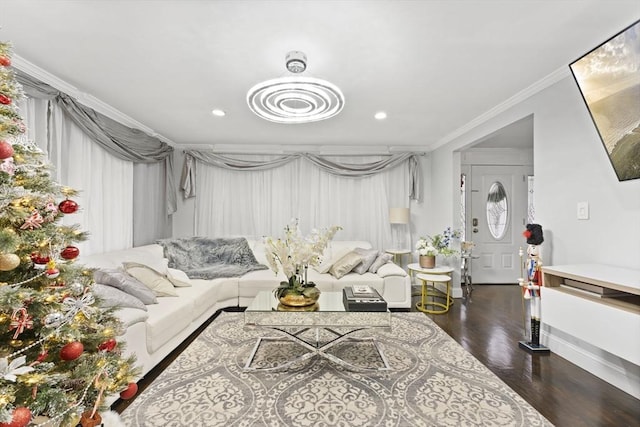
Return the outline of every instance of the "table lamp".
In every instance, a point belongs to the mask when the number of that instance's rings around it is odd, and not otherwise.
[[[404,239],[400,238],[400,233],[403,226],[409,224],[410,216],[410,209],[403,207],[398,207],[394,208],[390,208],[389,219],[390,223],[392,226],[393,240],[394,238],[393,244],[396,249],[401,249],[400,245],[404,244]],[[396,225],[395,232],[394,231],[394,225]]]

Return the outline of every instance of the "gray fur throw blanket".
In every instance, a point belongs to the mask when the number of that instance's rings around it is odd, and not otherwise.
[[[191,238],[163,239],[155,241],[164,248],[164,255],[168,260],[168,267],[182,270],[190,279],[209,279],[233,277],[238,277],[252,271],[268,269],[265,265],[258,263],[246,239],[242,238],[223,238],[189,237]]]

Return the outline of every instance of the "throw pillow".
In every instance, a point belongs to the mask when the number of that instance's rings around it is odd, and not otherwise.
[[[160,297],[169,296],[178,296],[171,282],[164,275],[145,265],[132,262],[124,262],[123,266],[126,272],[137,279],[154,292],[156,296]]]
[[[333,264],[329,271],[333,276],[339,279],[351,271],[357,265],[363,260],[362,256],[353,251],[351,251],[342,257]]]
[[[181,270],[170,268],[168,268],[168,272],[167,276],[168,280],[172,283],[174,287],[191,287],[192,285],[189,278],[186,273]]]
[[[145,304],[155,304],[158,302],[155,293],[138,280],[128,274],[121,269],[99,269],[94,272],[94,280],[96,283],[114,287],[137,298]]]
[[[381,252],[373,263],[369,268],[369,272],[373,273],[377,273],[377,270],[383,265],[391,261],[393,257],[391,254]]]
[[[322,274],[328,273],[335,262],[350,252],[351,252],[351,249],[345,248],[336,251],[335,256],[327,255],[333,253],[327,247],[323,256],[323,260],[320,265],[313,267],[316,271]]]
[[[355,266],[352,271],[358,274],[363,274],[367,272],[370,267],[376,259],[378,255],[378,251],[374,249],[355,248],[353,251],[362,256],[362,262]]]
[[[407,272],[403,268],[392,262],[388,262],[379,267],[376,274],[383,278],[390,276],[407,276]]]
[[[135,297],[116,288],[110,286],[99,284],[94,284],[91,289],[91,291],[99,300],[99,306],[104,307],[126,307],[135,308],[147,311],[147,307],[140,300]]]

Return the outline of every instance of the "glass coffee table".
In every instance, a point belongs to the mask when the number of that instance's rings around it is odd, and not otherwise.
[[[391,369],[377,341],[372,337],[354,337],[350,335],[361,330],[382,328],[391,330],[391,314],[388,310],[376,312],[364,312],[346,311],[343,303],[342,292],[322,292],[314,311],[285,311],[277,309],[279,304],[271,291],[260,291],[244,312],[245,327],[262,329],[266,331],[277,331],[279,336],[263,336],[259,337],[245,365],[245,370],[254,371],[267,371],[284,369],[302,361],[319,356],[339,365],[352,370],[374,371]],[[261,367],[252,365],[261,346],[264,341],[291,341],[305,348],[308,352],[287,358],[275,366]],[[374,366],[365,366],[355,365],[327,351],[341,342],[357,342],[359,341],[371,341],[381,362]]]

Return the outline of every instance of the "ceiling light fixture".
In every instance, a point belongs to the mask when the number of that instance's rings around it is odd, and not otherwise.
[[[286,69],[295,75],[268,80],[257,84],[250,89],[247,94],[247,102],[251,110],[261,118],[278,123],[307,123],[327,119],[336,115],[343,109],[345,103],[344,96],[338,87],[327,81],[317,78],[297,76],[307,69],[307,58],[303,52],[293,51],[286,54]]]
[[[213,115],[218,117],[222,117],[226,115],[225,111],[220,109],[215,109],[211,111]]]
[[[386,112],[382,111],[375,113],[374,118],[378,120],[383,120],[387,118],[387,116]]]

